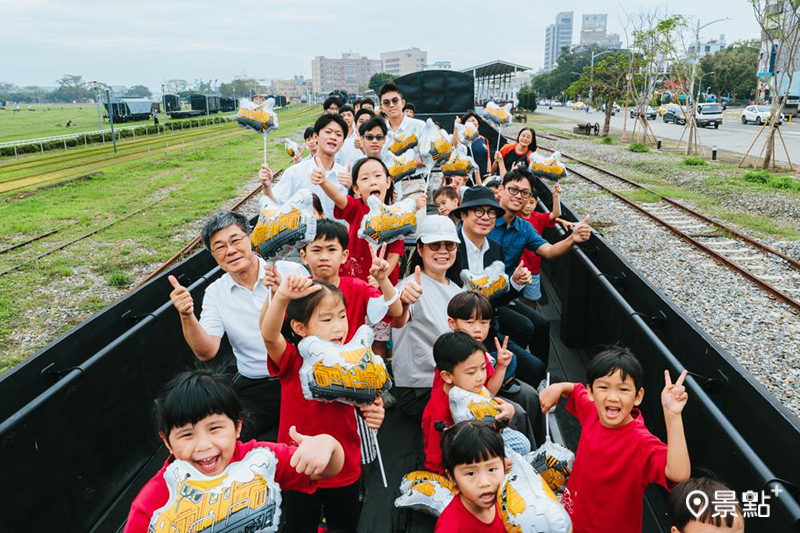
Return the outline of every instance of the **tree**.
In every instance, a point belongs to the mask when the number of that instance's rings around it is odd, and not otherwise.
[[[762,31],[762,45],[766,45],[768,63],[766,68],[770,77],[767,81],[771,91],[772,103],[771,115],[766,140],[756,163],[757,166],[763,152],[764,156],[761,167],[767,169],[772,158],[774,163],[774,146],[778,122],[789,94],[796,68],[796,63],[800,49],[800,0],[778,0],[774,2],[764,2],[760,0],[750,0],[752,5],[755,17]],[[782,143],[784,138],[779,133]],[[784,148],[789,156],[784,143]]]
[[[150,98],[152,97],[152,93],[148,87],[141,85],[135,85],[128,89],[125,95],[129,97]]]
[[[377,93],[380,91],[381,87],[387,83],[393,82],[395,78],[393,75],[383,72],[373,74],[368,83],[369,88]]]
[[[705,73],[713,72],[707,80],[711,81],[711,86],[719,102],[721,95],[727,95],[735,99],[749,99],[755,95],[755,82],[757,74],[760,43],[755,40],[737,42],[718,52],[704,56],[700,62],[700,68]]]
[[[12,100],[11,95],[15,93],[19,92],[19,87],[12,83],[0,81],[0,99],[5,101]]]
[[[187,90],[190,85],[186,80],[180,79],[172,79],[165,82],[165,88],[167,93],[176,94],[180,93]]]
[[[579,79],[570,85],[566,92],[573,94],[579,94],[592,93],[595,107],[601,107],[596,104],[602,102],[606,103],[603,136],[609,135],[610,124],[614,103],[619,100],[625,95],[627,87],[627,76],[630,71],[630,54],[625,51],[618,51],[613,53],[605,55],[595,61],[594,69],[589,68],[585,69]],[[635,56],[634,60],[637,67],[645,66],[641,56]]]
[[[520,107],[526,110],[535,111],[537,107],[537,93],[529,84],[525,84],[519,91],[517,95]]]
[[[89,88],[89,84],[83,80],[82,76],[67,74],[56,80],[59,86],[50,96],[55,101],[68,102],[86,100],[91,99],[92,94]]]
[[[260,92],[258,83],[252,78],[236,78],[228,83],[224,83],[220,84],[218,89],[220,94],[223,96],[235,96],[240,97],[245,96],[249,96],[251,92],[255,93]]]

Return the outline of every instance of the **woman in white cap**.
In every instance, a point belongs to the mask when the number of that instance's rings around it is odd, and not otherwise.
[[[446,216],[432,215],[426,217],[418,227],[416,253],[409,268],[411,274],[401,281],[397,287],[403,307],[403,314],[394,320],[392,338],[394,343],[392,366],[395,385],[392,390],[400,408],[412,417],[420,418],[427,403],[433,382],[435,364],[431,348],[439,336],[449,331],[447,316],[447,306],[451,298],[463,290],[456,281],[458,274],[455,264],[459,240],[454,223]]]

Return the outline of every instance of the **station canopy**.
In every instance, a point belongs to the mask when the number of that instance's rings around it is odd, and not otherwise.
[[[481,105],[490,100],[509,101],[515,101],[517,90],[514,86],[513,79],[516,73],[531,70],[530,67],[499,60],[464,69],[461,72],[472,74],[475,80],[475,103]]]

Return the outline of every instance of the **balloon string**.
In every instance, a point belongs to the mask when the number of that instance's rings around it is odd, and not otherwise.
[[[384,488],[388,488],[388,486],[381,454],[378,442],[378,432],[376,429],[370,428],[373,438],[374,448],[379,465],[383,482]]]
[[[549,441],[550,439],[550,434],[549,419],[550,413],[549,409],[546,415],[546,440]],[[550,385],[550,372],[547,372],[546,380],[546,384],[548,388]]]
[[[267,162],[267,135],[265,131],[262,135],[263,139],[263,155],[264,163],[266,166]]]

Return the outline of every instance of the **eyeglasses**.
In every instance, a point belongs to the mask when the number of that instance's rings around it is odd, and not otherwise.
[[[363,134],[363,138],[369,142],[376,141],[383,141],[385,138],[385,136],[380,134],[376,135],[369,134],[365,134],[364,136]]]
[[[241,243],[245,240],[245,236],[240,235],[232,237],[229,243],[220,242],[212,248],[212,255],[224,255],[227,251],[229,247],[238,248]]]
[[[497,212],[493,209],[480,207],[471,210],[478,219],[485,216],[491,219],[497,219]]]
[[[446,241],[444,242],[440,242],[428,243],[427,247],[428,246],[431,251],[438,251],[443,245],[446,251],[454,251],[457,247],[456,242]]]
[[[532,196],[532,192],[529,190],[525,190],[512,186],[506,187],[506,189],[510,195],[515,196],[519,196],[524,199],[530,198]]]
[[[400,102],[400,98],[398,97],[394,97],[391,99],[386,99],[382,100],[382,104],[384,107],[388,107],[391,105],[396,105]]]

